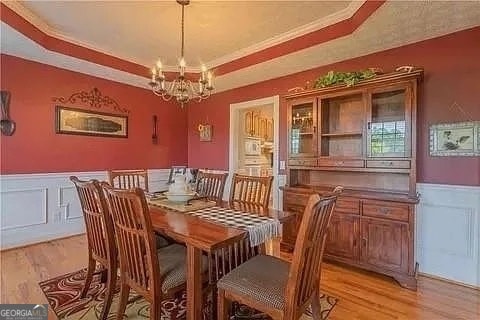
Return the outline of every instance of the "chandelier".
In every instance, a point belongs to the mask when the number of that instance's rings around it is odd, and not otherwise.
[[[184,12],[185,6],[189,4],[191,0],[176,0],[182,7],[181,30],[181,54],[179,62],[179,74],[175,79],[167,80],[162,70],[162,64],[160,59],[152,69],[152,75],[151,80],[149,83],[154,94],[161,97],[166,101],[170,101],[174,97],[180,103],[183,109],[184,104],[192,100],[200,101],[209,97],[214,88],[212,74],[203,64],[197,85],[185,77],[186,62],[184,56]],[[167,86],[167,81],[171,83]]]

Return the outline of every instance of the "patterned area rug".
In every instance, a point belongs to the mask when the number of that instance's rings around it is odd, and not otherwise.
[[[80,298],[80,294],[83,287],[85,274],[85,270],[81,270],[38,283],[54,312],[60,320],[83,320],[98,319],[102,309],[104,296],[105,286],[100,280],[100,275],[94,276],[90,289],[85,298]],[[186,315],[186,294],[184,293],[175,298],[169,299],[162,301],[162,315],[160,320],[176,320],[185,319]],[[150,304],[142,299],[135,299],[136,295],[131,293],[130,299],[132,302],[127,305],[126,314],[126,319],[144,320],[149,318],[149,310]],[[238,320],[269,319],[244,306],[235,306],[235,316],[230,319]],[[323,294],[320,299],[322,310],[322,320],[325,320],[337,302],[337,299]],[[110,310],[109,319],[115,319],[115,314],[117,309],[118,291],[114,298]],[[301,319],[306,320],[312,319],[308,311]]]

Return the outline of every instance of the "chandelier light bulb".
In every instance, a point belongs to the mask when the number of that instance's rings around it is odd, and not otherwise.
[[[182,57],[180,60],[180,67],[185,68],[186,66],[186,62],[184,58]]]
[[[156,64],[156,66],[160,71],[162,68],[162,64],[160,60],[158,60]]]

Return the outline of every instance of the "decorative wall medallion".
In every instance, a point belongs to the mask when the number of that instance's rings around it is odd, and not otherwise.
[[[430,156],[480,156],[480,121],[468,121],[470,122],[464,122],[430,125]]]
[[[127,109],[119,106],[119,104],[113,99],[109,97],[102,94],[99,89],[93,88],[90,92],[84,91],[72,94],[69,98],[59,97],[53,97],[53,102],[64,104],[68,103],[71,104],[77,104],[82,103],[98,109],[103,107],[107,108],[111,108],[116,111],[129,114],[127,113],[131,112]]]
[[[208,124],[199,124],[198,126],[200,141],[212,141],[212,125]]]

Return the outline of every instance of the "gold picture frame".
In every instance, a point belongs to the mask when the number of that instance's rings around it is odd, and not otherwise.
[[[84,109],[72,108],[60,106],[56,106],[55,121],[56,133],[62,134],[81,135],[105,137],[128,138],[128,117],[126,116],[107,113],[103,113]]]
[[[199,126],[198,124],[199,135],[200,141],[212,141],[212,125],[208,124],[200,124]]]

